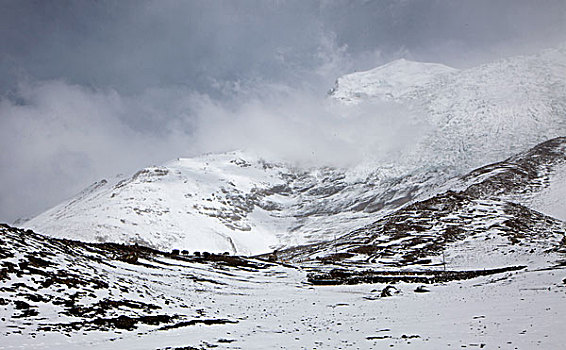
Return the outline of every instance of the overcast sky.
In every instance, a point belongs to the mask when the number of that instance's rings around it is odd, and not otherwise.
[[[302,0],[220,1],[126,1],[52,1],[0,0],[0,221],[12,222],[15,218],[32,216],[67,198],[96,180],[179,157],[237,147],[260,147],[265,142],[273,142],[272,152],[286,148],[285,140],[293,136],[317,147],[326,147],[326,142],[313,142],[312,137],[321,121],[327,122],[324,109],[315,108],[339,75],[358,70],[366,70],[400,57],[421,61],[438,62],[461,68],[516,54],[529,53],[566,41],[566,1],[481,0],[311,1]],[[286,128],[284,137],[275,138],[268,135]]]

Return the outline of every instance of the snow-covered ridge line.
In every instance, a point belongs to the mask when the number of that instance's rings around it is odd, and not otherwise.
[[[404,155],[416,162],[460,167],[464,172],[506,158],[546,140],[566,134],[566,44],[557,48],[545,50],[535,55],[513,57],[471,68],[457,71],[446,68],[444,73],[432,70],[433,74],[427,73],[428,64],[411,62],[410,68],[422,66],[420,73],[413,74],[406,64],[392,63],[367,72],[357,73],[341,77],[330,97],[347,104],[370,103],[374,101],[392,101],[402,104],[419,116],[420,122],[429,126],[426,136],[422,138],[414,154]],[[389,91],[394,85],[396,93]],[[429,78],[420,79],[423,75]]]
[[[344,103],[351,104],[356,104],[366,99],[378,96],[384,99],[388,99],[395,100],[418,88],[421,88],[445,76],[459,71],[457,69],[440,64],[432,63],[415,62],[404,59],[398,59],[382,66],[366,71],[353,73],[345,75],[337,79],[335,87],[328,93],[334,98]]]
[[[264,160],[248,161],[233,153],[169,162],[167,166],[146,168],[123,180],[111,183],[101,181],[69,202],[56,207],[28,223],[28,228],[37,225],[39,232],[47,231],[52,236],[94,242],[117,242],[136,243],[166,249],[173,246],[194,251],[230,252],[241,254],[255,254],[268,252],[282,246],[288,246],[324,241],[362,226],[415,201],[448,189],[463,191],[474,198],[491,198],[511,200],[528,205],[536,198],[552,197],[553,186],[566,187],[558,171],[565,162],[566,138],[556,138],[505,161],[480,168],[459,179],[442,183],[442,173],[421,174],[395,179],[391,182],[378,177],[355,178],[338,169],[314,169],[308,172],[268,163]],[[316,229],[321,230],[309,243],[308,236],[317,233]],[[558,203],[558,209],[564,210],[565,205]]]
[[[203,156],[192,159],[179,159],[158,167],[145,168],[131,176],[110,182],[101,181],[81,193],[78,197],[60,205],[27,222],[25,226],[56,237],[76,239],[89,242],[105,241],[137,243],[160,248],[169,248],[172,243],[183,249],[252,254],[267,252],[277,247],[314,242],[350,230],[353,226],[365,224],[374,219],[376,211],[393,209],[404,204],[420,193],[422,184],[432,181],[432,177],[418,173],[411,177],[386,179],[382,170],[373,172],[327,168],[300,169],[280,163],[271,163],[257,157],[245,155],[242,151]]]
[[[52,209],[29,221],[24,225],[44,234],[87,241],[137,242],[159,248],[177,246],[181,249],[249,254],[265,253],[277,248],[320,242],[366,225],[410,203],[431,197],[445,190],[451,180],[476,168],[508,158],[551,138],[566,135],[566,46],[535,55],[511,58],[478,67],[459,71],[437,65],[399,61],[370,71],[344,77],[349,83],[353,94],[373,86],[380,89],[354,97],[357,102],[371,104],[373,99],[390,99],[404,104],[430,126],[415,148],[402,153],[395,164],[362,164],[353,169],[321,168],[301,168],[241,151],[179,159],[160,166],[143,169],[134,176],[98,183],[75,198]],[[553,171],[540,174],[540,181],[550,185],[539,187],[546,194],[529,199],[538,210],[560,218],[562,208],[558,193],[564,193],[561,177],[560,164]],[[553,210],[543,211],[544,198],[552,198]],[[333,97],[346,92],[340,83]],[[380,88],[395,89],[395,94],[390,96]],[[528,204],[519,192],[518,203]],[[554,181],[544,180],[548,174]]]

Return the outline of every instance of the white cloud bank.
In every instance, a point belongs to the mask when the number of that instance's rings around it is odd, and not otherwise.
[[[122,172],[132,172],[142,167],[163,162],[176,157],[243,149],[269,158],[299,163],[306,166],[319,165],[348,166],[369,158],[380,161],[393,157],[412,144],[422,127],[408,111],[399,105],[389,104],[357,106],[348,108],[339,106],[322,94],[314,94],[305,90],[271,85],[255,85],[254,89],[261,88],[261,97],[240,86],[233,93],[228,102],[215,100],[206,95],[182,89],[152,89],[135,96],[123,96],[113,90],[96,90],[57,80],[23,84],[11,99],[3,99],[0,104],[3,127],[0,131],[0,147],[5,151],[0,154],[1,173],[0,210],[5,217],[14,219],[26,213],[36,213],[74,194],[93,181]]]

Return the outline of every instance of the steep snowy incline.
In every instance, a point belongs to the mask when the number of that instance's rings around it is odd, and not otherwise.
[[[414,203],[385,216],[372,224],[331,241],[317,244],[291,248],[279,252],[278,256],[287,261],[318,264],[322,261],[330,265],[361,268],[426,270],[431,269],[442,269],[444,262],[452,269],[482,269],[513,265],[526,265],[539,268],[547,262],[545,257],[554,252],[566,253],[566,240],[564,222],[547,216],[521,205],[496,199],[479,199],[467,194],[449,191],[426,200]]]
[[[566,44],[557,48],[546,50],[536,55],[512,57],[476,67],[459,71],[442,68],[423,63],[396,62],[367,72],[356,73],[339,78],[336,86],[331,93],[331,97],[348,104],[357,104],[385,100],[395,101],[408,107],[428,125],[427,135],[423,137],[414,153],[405,155],[405,162],[412,164],[433,164],[458,168],[463,173],[480,166],[506,158],[551,138],[566,135]],[[389,90],[388,86],[395,86],[394,93]]]
[[[277,244],[276,227],[263,227],[265,210],[261,209],[260,199],[265,196],[258,191],[281,182],[275,169],[261,166],[256,162],[254,167],[235,153],[229,154],[205,156],[193,159],[180,159],[160,167],[152,167],[141,170],[132,176],[113,183],[102,181],[75,199],[60,205],[29,221],[26,225],[53,236],[88,241],[137,242],[144,245],[166,249],[173,247],[196,250],[227,251],[245,253],[267,250],[269,246]],[[253,211],[257,219],[252,224],[248,215]],[[266,208],[277,204],[263,203]],[[285,201],[285,197],[279,196],[276,200]]]
[[[509,265],[509,256],[516,262],[524,258],[522,264],[532,265],[532,256],[540,257],[552,251],[566,252],[566,226],[561,215],[548,216],[524,205],[533,205],[537,209],[550,215],[554,213],[563,214],[566,210],[566,201],[558,199],[565,189],[564,172],[566,161],[566,136],[547,141],[504,161],[479,168],[460,178],[447,182],[439,194],[425,200],[416,201],[402,208],[389,213],[373,223],[330,241],[301,247],[293,247],[278,253],[280,257],[288,261],[323,261],[348,264],[371,263],[380,268],[395,267],[428,268],[442,265],[444,259],[449,259],[451,266],[466,267]]]
[[[561,220],[566,220],[566,163],[566,137],[559,137],[542,143],[527,151],[509,158],[504,161],[488,165],[475,170],[461,179],[447,185],[453,189],[464,190],[468,194],[477,198],[494,198],[503,199],[525,205]]]
[[[435,183],[447,175],[440,172],[405,174],[401,177],[391,171],[369,169],[362,167],[347,170],[331,168],[297,169],[281,163],[269,163],[255,156],[238,152],[230,152],[174,161],[162,166],[143,169],[131,177],[109,181],[103,180],[89,187],[75,198],[56,207],[25,223],[26,227],[51,236],[91,242],[114,242],[137,243],[163,249],[174,247],[194,251],[231,252],[241,254],[260,254],[279,247],[317,242],[342,234],[375,220],[376,212],[389,212],[419,197],[426,196]]]

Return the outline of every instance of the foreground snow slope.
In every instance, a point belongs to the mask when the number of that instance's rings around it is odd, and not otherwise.
[[[559,349],[564,343],[563,316],[566,311],[566,246],[556,238],[564,235],[559,222],[535,213],[507,212],[498,204],[487,201],[465,202],[463,206],[447,201],[425,202],[419,208],[410,208],[426,219],[431,205],[441,206],[439,225],[451,216],[468,215],[471,220],[456,228],[450,241],[438,241],[437,248],[445,253],[448,272],[474,269],[480,273],[493,268],[523,266],[485,276],[443,281],[428,280],[426,286],[408,282],[420,273],[443,273],[442,265],[420,263],[421,272],[410,260],[374,272],[389,281],[387,273],[398,272],[403,279],[393,285],[382,282],[355,285],[317,286],[310,284],[310,274],[330,272],[339,276],[357,272],[368,273],[382,261],[358,261],[354,264],[338,260],[315,260],[294,266],[273,264],[257,260],[227,256],[176,256],[142,247],[107,244],[89,244],[50,238],[4,225],[0,226],[0,349],[76,349],[90,347],[101,349],[264,349],[273,348],[296,349],[371,349],[390,348],[436,349],[449,347],[528,348]],[[390,254],[381,258],[399,262],[403,236],[379,235],[377,245],[389,248]],[[523,238],[520,230],[511,235],[502,229],[507,221],[531,233]],[[403,209],[387,218],[391,224],[401,223],[408,213]],[[418,219],[407,231],[406,238],[419,231],[417,226],[428,224]],[[443,233],[430,229],[428,237],[444,237]],[[416,241],[406,246],[418,249]],[[474,227],[475,233],[469,234],[467,227]],[[392,297],[385,293],[393,287]],[[327,248],[319,246],[321,254]]]
[[[440,193],[450,181],[475,168],[510,157],[553,137],[566,135],[566,46],[531,56],[516,57],[465,70],[456,70],[440,65],[400,60],[368,72],[355,73],[339,79],[331,96],[347,104],[346,109],[378,100],[388,100],[404,104],[428,125],[425,135],[414,148],[409,148],[392,163],[365,163],[349,169],[323,168],[300,168],[242,152],[206,155],[192,159],[180,159],[158,167],[149,167],[132,176],[98,182],[76,197],[30,220],[25,226],[51,236],[93,241],[136,242],[164,249],[174,247],[191,250],[228,251],[244,254],[264,253],[272,249],[319,242],[364,226],[405,205]],[[542,195],[529,197],[529,203],[548,214],[563,217],[565,212],[560,199],[564,191],[563,172],[558,164],[553,171],[553,181],[539,180],[550,185],[540,187]]]

